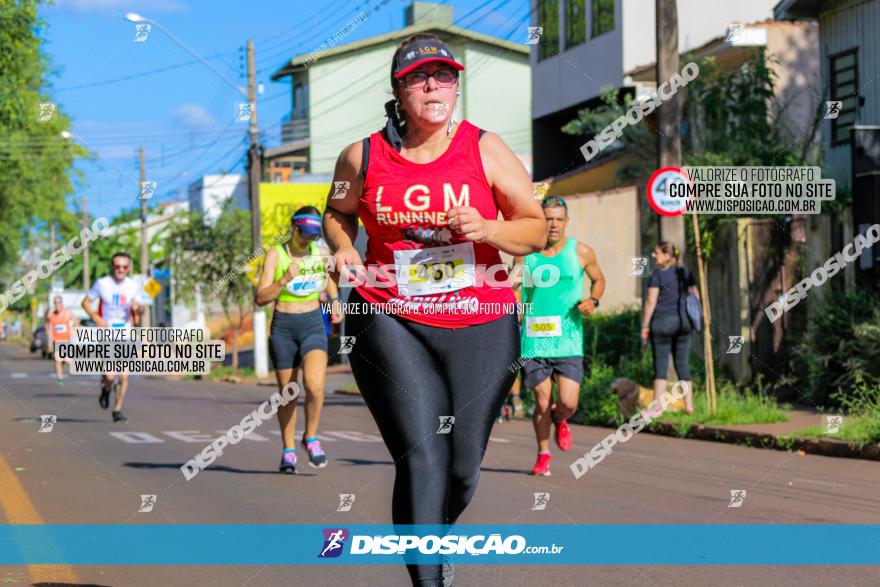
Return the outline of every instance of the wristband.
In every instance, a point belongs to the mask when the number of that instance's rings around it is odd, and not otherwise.
[[[589,299],[594,303],[594,307],[598,308],[600,304],[599,301],[599,299],[591,296]]]

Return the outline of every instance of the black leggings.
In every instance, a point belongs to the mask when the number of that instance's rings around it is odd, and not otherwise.
[[[672,354],[676,373],[679,379],[683,381],[691,381],[691,375],[688,362],[690,352],[691,332],[690,322],[686,314],[676,314],[662,313],[653,315],[650,325],[650,333],[655,371],[655,379],[667,379],[670,353]]]
[[[347,315],[345,333],[356,337],[349,359],[356,382],[395,463],[396,471],[392,502],[392,520],[394,524],[454,524],[474,496],[480,473],[480,466],[492,427],[516,376],[516,369],[507,369],[520,355],[520,336],[516,316],[511,313],[489,323],[456,329],[427,326],[390,315],[361,313]],[[414,585],[440,585],[441,565],[406,565]],[[438,433],[442,417],[455,416],[452,430],[447,434]],[[364,308],[367,304],[354,289],[348,301]]]

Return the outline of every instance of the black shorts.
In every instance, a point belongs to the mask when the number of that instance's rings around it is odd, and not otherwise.
[[[578,383],[582,381],[584,372],[583,365],[583,357],[579,356],[551,358],[532,358],[522,366],[523,384],[526,388],[533,389],[539,384],[552,376],[554,372]]]
[[[326,354],[328,350],[328,342],[322,314],[319,307],[312,311],[304,313],[287,313],[275,311],[272,318],[269,340],[270,354],[274,370],[292,369],[297,368],[306,354],[313,350],[323,350]]]

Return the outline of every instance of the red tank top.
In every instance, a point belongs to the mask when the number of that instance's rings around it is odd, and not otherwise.
[[[511,311],[516,301],[497,249],[492,245],[471,242],[448,230],[446,210],[456,206],[470,206],[479,211],[483,218],[496,220],[499,210],[484,171],[478,146],[479,128],[463,120],[446,151],[433,162],[422,164],[408,161],[388,143],[381,132],[371,134],[368,168],[358,212],[368,235],[365,263],[367,270],[356,289],[364,299],[408,320],[437,327],[457,328],[490,322]]]

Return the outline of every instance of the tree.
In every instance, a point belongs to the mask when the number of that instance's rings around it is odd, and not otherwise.
[[[226,319],[232,328],[232,370],[238,370],[238,339],[247,316],[251,314],[254,297],[253,287],[240,270],[241,266],[251,254],[251,221],[249,212],[227,206],[214,225],[208,225],[200,215],[191,215],[188,220],[182,220],[169,230],[168,242],[175,244],[167,250],[177,290],[182,298],[191,302],[199,291],[208,299],[216,299],[222,308]],[[212,284],[217,284],[216,291]]]
[[[781,115],[789,104],[783,103],[774,111],[774,75],[763,49],[755,49],[737,68],[724,69],[711,56],[699,60],[700,74],[684,88],[683,147],[682,164],[686,166],[709,166],[816,165],[819,154],[815,140],[815,131],[821,119],[821,111],[817,108],[810,126],[814,131],[799,136],[783,123]],[[626,126],[621,137],[598,157],[626,152],[626,158],[617,173],[616,182],[620,185],[644,185],[656,166],[656,140],[648,125],[644,122]],[[603,104],[597,108],[580,110],[577,118],[565,124],[561,130],[568,134],[590,137],[627,112],[634,102],[630,95],[619,96],[615,90],[603,90],[601,96]],[[702,218],[700,232],[704,255],[708,258],[712,256],[715,234],[722,225],[735,220],[735,216],[709,215]],[[693,246],[691,230],[686,230],[689,248]],[[693,61],[692,57],[684,57],[683,62]]]
[[[7,270],[21,259],[20,249],[36,237],[43,241],[48,240],[48,222],[60,221],[63,232],[76,225],[71,213],[66,210],[66,197],[73,189],[72,165],[75,157],[84,155],[86,151],[61,134],[70,128],[69,120],[49,96],[47,80],[49,61],[42,49],[43,42],[40,33],[44,25],[37,17],[39,0],[7,0],[0,4],[0,96],[0,210],[0,270]]]

